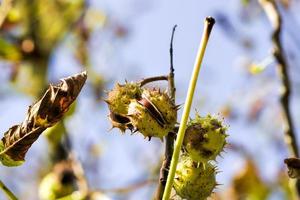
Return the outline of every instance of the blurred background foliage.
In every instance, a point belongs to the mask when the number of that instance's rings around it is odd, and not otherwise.
[[[16,168],[7,168],[0,166],[0,178],[22,199],[41,199],[45,195],[54,199],[69,195],[83,198],[81,191],[93,199],[151,199],[155,190],[164,149],[160,140],[147,141],[140,135],[120,134],[114,130],[108,133],[107,109],[102,100],[104,89],[110,89],[116,81],[122,83],[126,80],[137,80],[150,76],[168,74],[169,59],[168,50],[171,29],[174,24],[179,25],[175,38],[174,48],[175,54],[175,77],[177,88],[177,103],[183,103],[201,31],[202,22],[205,16],[210,15],[215,17],[217,23],[212,36],[201,73],[193,108],[202,114],[211,113],[219,113],[229,125],[230,145],[223,157],[218,159],[219,168],[222,172],[217,177],[219,184],[212,199],[247,199],[252,200],[275,199],[291,199],[287,175],[283,160],[288,154],[283,138],[283,125],[280,107],[278,101],[280,82],[276,74],[276,64],[271,54],[271,27],[262,9],[256,0],[200,1],[147,1],[127,0],[123,2],[115,0],[106,1],[78,0],[15,0],[0,30],[0,129],[3,134],[11,125],[21,121],[28,106],[42,94],[49,82],[56,82],[61,78],[83,70],[88,70],[88,82],[77,101],[62,122],[47,131],[31,148],[26,158],[27,162],[23,166]],[[292,84],[292,114],[296,127],[296,132],[299,133],[300,106],[299,102],[300,86],[299,65],[300,39],[299,35],[300,5],[299,0],[276,0],[283,18],[284,27],[282,39],[289,64]],[[5,198],[0,191],[0,200]]]

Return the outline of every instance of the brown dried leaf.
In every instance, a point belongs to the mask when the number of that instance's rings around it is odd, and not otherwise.
[[[56,123],[61,120],[63,116],[68,110],[70,106],[74,101],[77,97],[81,90],[85,82],[87,77],[86,72],[82,72],[82,73],[62,79],[60,83],[56,85],[50,85],[49,87],[41,99],[29,107],[26,118],[20,125],[16,125],[10,128],[4,135],[0,142],[0,160],[3,165],[10,166],[14,166],[21,165],[24,161],[25,155],[30,147],[38,138],[41,133],[47,128],[52,126]]]

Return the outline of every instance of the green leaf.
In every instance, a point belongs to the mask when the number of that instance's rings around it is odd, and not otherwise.
[[[1,140],[0,145],[0,160],[3,165],[10,166],[16,166],[20,165],[24,162],[26,153],[31,146],[38,138],[43,131],[52,126],[62,119],[63,115],[67,112],[70,106],[75,100],[80,92],[85,82],[87,77],[86,72],[82,72],[84,73],[77,74],[73,76],[62,79],[60,83],[56,85],[50,85],[42,98],[31,106],[29,107],[26,118],[21,124],[13,126],[6,132]]]
[[[0,39],[0,58],[5,60],[14,61],[18,61],[20,60],[22,56],[20,51],[17,45],[15,45],[1,38]]]

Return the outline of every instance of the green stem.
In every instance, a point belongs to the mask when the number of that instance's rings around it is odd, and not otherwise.
[[[9,188],[0,180],[0,187],[4,192],[9,199],[12,200],[18,200],[18,198],[12,193],[14,192],[11,192]]]
[[[195,89],[200,69],[203,58],[208,41],[211,31],[215,21],[212,17],[207,17],[205,20],[204,26],[204,30],[201,41],[198,51],[194,66],[194,68],[190,82],[186,99],[182,117],[176,140],[173,154],[166,186],[163,197],[163,200],[169,200],[170,196],[176,169],[183,140],[185,132],[187,122],[189,115],[192,102]]]

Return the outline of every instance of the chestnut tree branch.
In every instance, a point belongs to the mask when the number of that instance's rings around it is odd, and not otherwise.
[[[151,184],[155,184],[153,183],[157,182],[157,179],[146,179],[148,180],[143,180],[139,182],[133,184],[125,187],[109,189],[101,189],[93,190],[103,193],[115,193],[122,194],[132,192],[136,190]]]
[[[174,147],[175,135],[175,130],[174,132],[170,132],[165,138],[166,143],[165,144],[165,150],[164,159],[160,170],[160,174],[158,186],[155,196],[155,200],[161,200],[163,196],[164,191],[168,175],[170,165]],[[177,26],[176,24],[173,28],[172,33],[169,52],[170,52],[170,72],[168,76],[168,92],[174,104],[175,104],[175,93],[176,91],[174,77],[173,54],[173,41],[175,30]]]
[[[157,81],[164,81],[162,80],[168,81],[169,77],[168,79],[168,76],[157,76],[153,77],[145,78],[140,81],[139,80],[139,85],[140,83],[141,87],[149,83]]]
[[[277,6],[274,0],[259,0],[260,3],[268,17],[271,24],[273,28],[272,38],[273,50],[273,55],[277,62],[278,66],[279,76],[281,80],[281,89],[280,100],[283,113],[284,123],[284,127],[285,141],[289,147],[291,156],[295,157],[299,157],[296,135],[291,115],[291,111],[289,106],[290,102],[290,97],[291,89],[290,78],[288,72],[288,66],[287,62],[282,45],[281,38],[282,23],[282,19]]]
[[[290,99],[291,87],[290,78],[288,72],[288,65],[283,48],[281,38],[282,23],[282,19],[278,8],[276,4],[275,0],[258,0],[264,10],[271,24],[273,29],[272,34],[272,41],[273,47],[272,52],[274,57],[277,62],[277,64],[279,75],[281,81],[280,100],[282,111],[283,118],[284,122],[284,139],[289,149],[291,157],[299,157],[299,154],[297,142],[296,135],[292,119],[290,105]],[[298,199],[296,190],[300,195],[300,183],[299,179],[295,181],[290,179],[290,187],[293,192],[293,198]],[[292,170],[289,168],[290,172]]]

